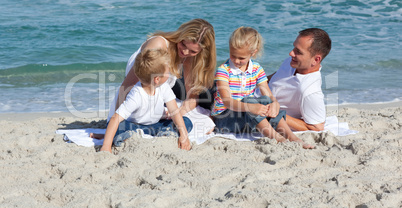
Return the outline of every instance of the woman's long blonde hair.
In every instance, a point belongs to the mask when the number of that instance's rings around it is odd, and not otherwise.
[[[177,49],[177,44],[184,40],[191,41],[199,44],[202,50],[193,58],[192,66],[193,74],[190,84],[193,93],[198,94],[207,89],[212,87],[214,81],[214,77],[216,64],[216,54],[215,35],[213,27],[210,23],[202,19],[194,19],[182,24],[176,31],[170,32],[157,32],[149,36],[162,36],[174,44],[169,44],[169,52],[171,57],[172,69],[171,73],[180,79],[181,75],[181,69],[179,69],[180,60]]]

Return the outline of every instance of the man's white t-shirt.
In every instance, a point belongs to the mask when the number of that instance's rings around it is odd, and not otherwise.
[[[325,122],[326,112],[324,98],[321,87],[322,83],[321,75],[320,71],[315,72],[303,75],[295,72],[296,69],[290,66],[291,58],[290,57],[284,61],[278,71],[274,75],[269,82],[269,86],[275,98],[276,98],[280,105],[281,110],[286,110],[287,115],[295,118],[302,119],[309,124],[317,124]]]
[[[149,125],[157,123],[160,120],[164,113],[164,104],[176,98],[169,84],[165,83],[155,89],[155,95],[152,96],[146,93],[142,87],[140,82],[137,82],[135,86],[131,89],[125,100],[116,111],[117,115],[118,114],[128,121],[135,123],[146,125]]]

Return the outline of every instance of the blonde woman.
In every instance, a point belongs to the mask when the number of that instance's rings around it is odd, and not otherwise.
[[[189,117],[197,120],[201,125],[200,118],[205,119],[202,121],[203,125],[207,123],[209,124],[200,128],[214,128],[213,122],[209,117],[201,115],[198,111],[197,106],[199,95],[209,89],[213,86],[216,63],[216,56],[215,35],[213,27],[210,23],[202,19],[194,19],[181,25],[176,31],[168,32],[157,32],[152,34],[130,58],[127,64],[126,71],[126,76],[118,91],[114,100],[111,105],[109,112],[108,121],[115,111],[125,99],[128,93],[134,85],[138,82],[138,78],[132,69],[136,56],[144,50],[151,49],[164,49],[168,50],[171,59],[170,76],[168,82],[171,87],[175,86],[175,93],[177,97],[184,98],[180,108],[180,113]],[[185,115],[192,111],[195,115]]]

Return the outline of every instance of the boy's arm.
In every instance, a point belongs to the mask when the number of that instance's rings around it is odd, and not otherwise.
[[[187,150],[189,150],[191,149],[191,145],[189,140],[188,138],[188,134],[182,115],[180,112],[180,110],[177,106],[176,100],[174,99],[166,103],[166,107],[167,107],[173,121],[175,125],[179,131],[179,135],[180,135],[178,143],[179,148]]]
[[[269,107],[268,106],[267,116],[270,117],[275,117],[277,116],[279,112],[280,106],[276,99],[273,95],[268,85],[268,82],[265,82],[265,81],[261,83],[256,86],[259,87],[260,91],[263,96],[268,96],[272,101],[272,103],[268,105]]]
[[[117,130],[120,123],[120,122],[124,120],[125,119],[118,114],[116,112],[111,118],[107,126],[106,132],[105,134],[104,141],[102,147],[100,151],[107,151],[111,153],[112,153],[111,148],[114,136],[115,136]]]
[[[224,106],[230,110],[238,112],[249,112],[256,115],[267,116],[266,114],[268,109],[268,107],[261,104],[258,104],[246,103],[233,99],[231,95],[231,91],[228,82],[218,80],[216,83],[217,87],[217,91],[218,90],[223,102]]]

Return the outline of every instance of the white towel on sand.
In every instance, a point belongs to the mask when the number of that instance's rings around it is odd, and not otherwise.
[[[338,120],[336,116],[330,116],[326,118],[326,122],[324,128],[324,130],[330,131],[336,136],[345,136],[358,133],[358,131],[349,129],[348,123],[346,122],[338,122]]]
[[[56,131],[57,134],[64,134],[64,140],[67,142],[72,142],[78,145],[83,146],[90,147],[104,144],[103,143],[103,139],[100,140],[89,137],[90,133],[104,134],[106,129],[98,129],[89,128],[85,129],[61,129]],[[205,135],[205,132],[201,132],[197,135],[195,132],[189,134],[189,138],[191,142],[194,142],[198,145],[203,143],[209,139],[213,137],[222,137],[228,139],[239,141],[253,141],[258,139],[263,136],[260,134],[247,134],[243,135],[237,134],[220,134],[212,133],[208,135]],[[330,131],[336,136],[345,136],[358,133],[358,131],[350,130],[347,122],[338,122],[337,116],[331,116],[326,118],[326,123],[323,131]],[[139,134],[144,138],[148,139],[153,138],[151,135],[147,135],[140,131]],[[314,131],[299,131],[293,133],[298,134],[305,132],[310,132],[321,133]]]
[[[73,142],[74,143],[81,146],[90,147],[100,145],[104,144],[103,143],[103,139],[99,140],[100,139],[95,139],[90,137],[90,133],[103,134],[105,134],[106,129],[105,129],[85,128],[87,129],[60,129],[56,131],[56,134],[63,134],[64,136],[63,140],[69,143]]]

